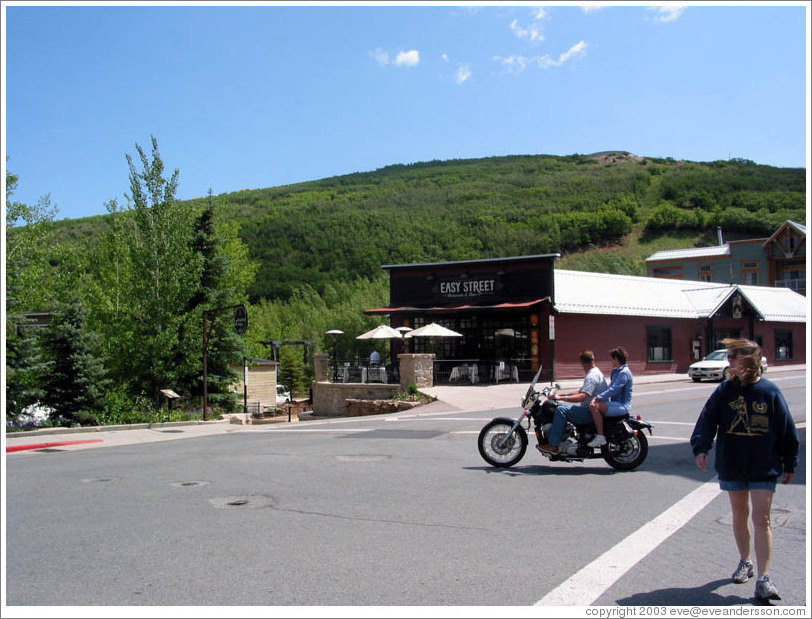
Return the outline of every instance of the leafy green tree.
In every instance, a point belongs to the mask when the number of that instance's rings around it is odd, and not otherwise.
[[[125,355],[132,372],[134,386],[159,405],[161,388],[177,388],[189,355],[199,356],[199,351],[182,348],[179,336],[189,304],[199,280],[202,259],[191,248],[192,214],[175,201],[179,173],[177,169],[168,179],[164,177],[164,165],[159,152],[156,138],[152,137],[151,158],[136,144],[142,170],[137,170],[131,155],[126,155],[130,171],[130,193],[127,197],[130,204],[126,240],[131,268],[124,286],[128,296],[123,300],[128,341],[122,342],[121,353]]]
[[[133,372],[129,357],[122,353],[133,339],[134,322],[128,310],[131,305],[129,283],[132,279],[132,262],[130,257],[128,239],[132,226],[130,214],[114,199],[105,204],[108,214],[104,219],[105,227],[100,233],[98,243],[85,252],[86,268],[90,275],[83,289],[86,301],[93,310],[89,317],[90,326],[102,336],[102,353],[109,371],[121,388],[126,389]]]
[[[5,255],[6,283],[12,305],[7,304],[7,312],[12,313],[19,310],[30,311],[46,309],[49,301],[52,297],[47,285],[43,285],[49,278],[49,255],[55,245],[53,220],[59,209],[51,203],[50,195],[42,196],[36,205],[30,205],[10,199],[19,183],[19,177],[6,169],[6,238]]]
[[[58,209],[51,204],[49,196],[42,197],[36,206],[31,206],[11,199],[18,185],[19,177],[6,168],[6,218],[4,263],[6,283],[5,296],[5,335],[6,391],[5,395],[7,423],[11,422],[27,408],[38,403],[44,394],[41,384],[47,368],[42,356],[37,329],[33,327],[33,321],[25,315],[31,311],[45,309],[49,293],[46,281],[49,267],[47,249],[52,246],[53,219]]]

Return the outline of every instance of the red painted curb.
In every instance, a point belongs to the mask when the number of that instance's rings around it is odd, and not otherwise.
[[[79,444],[96,443],[103,442],[103,439],[93,439],[91,440],[84,440],[60,442],[46,443],[32,444],[6,447],[6,453],[26,450],[41,449],[45,448]]]

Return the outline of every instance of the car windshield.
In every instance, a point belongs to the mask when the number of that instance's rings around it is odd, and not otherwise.
[[[706,358],[708,360],[726,360],[727,354],[727,350],[718,350],[709,354]]]
[[[278,385],[277,388],[277,393],[282,394],[286,392],[287,390],[285,386],[283,385]]]

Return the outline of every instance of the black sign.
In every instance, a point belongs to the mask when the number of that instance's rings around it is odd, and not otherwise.
[[[449,299],[458,298],[468,298],[489,297],[494,296],[501,286],[497,287],[497,282],[495,277],[487,277],[485,278],[458,278],[441,280],[439,284],[439,292],[441,297]]]
[[[234,324],[236,333],[241,335],[245,333],[247,329],[248,325],[248,317],[246,308],[242,305],[235,307]]]

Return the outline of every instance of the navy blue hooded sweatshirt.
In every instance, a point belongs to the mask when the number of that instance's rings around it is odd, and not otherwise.
[[[742,385],[738,380],[722,382],[707,401],[696,423],[691,439],[693,454],[708,453],[711,449],[715,438],[717,447],[715,466],[719,479],[727,481],[775,481],[785,472],[794,472],[798,462],[799,440],[797,430],[781,391],[772,381],[762,378],[754,384]]]

